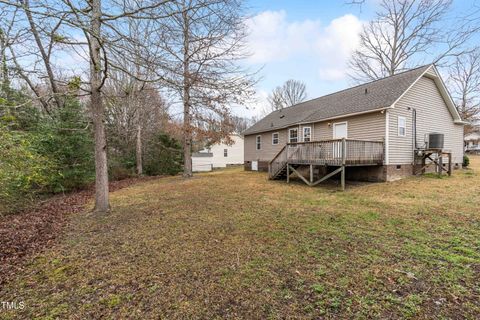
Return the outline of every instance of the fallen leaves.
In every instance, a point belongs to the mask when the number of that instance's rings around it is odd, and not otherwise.
[[[4,284],[11,279],[24,268],[26,260],[32,255],[40,253],[46,248],[51,247],[60,234],[68,221],[68,216],[72,214],[83,212],[87,203],[91,200],[94,192],[92,189],[62,195],[56,195],[47,200],[40,202],[34,208],[15,214],[0,217],[0,286]],[[139,182],[154,179],[158,177],[143,177],[139,178],[133,178],[116,181],[110,183],[110,191],[112,192],[129,186]]]

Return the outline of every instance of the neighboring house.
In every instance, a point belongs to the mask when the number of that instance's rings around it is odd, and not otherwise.
[[[421,165],[420,154],[426,153],[428,134],[439,133],[444,135],[444,151],[450,152],[453,164],[457,167],[463,162],[463,122],[435,66],[427,65],[392,76],[344,90],[273,112],[243,132],[245,143],[245,170],[270,170],[270,178],[285,177],[285,162],[295,163],[298,167],[302,164],[317,165],[309,170],[331,172],[334,167],[342,165],[349,167],[341,173],[352,179],[388,181],[410,175]],[[343,146],[341,138],[347,138]]]
[[[472,133],[465,135],[464,142],[465,140],[465,151],[471,153],[480,153],[480,132],[472,132]]]
[[[230,165],[240,165],[244,163],[244,140],[242,136],[233,134],[230,137],[234,144],[229,145],[223,142],[212,145],[208,150],[202,150],[192,155],[192,165],[193,171],[210,171],[214,168],[223,168]]]

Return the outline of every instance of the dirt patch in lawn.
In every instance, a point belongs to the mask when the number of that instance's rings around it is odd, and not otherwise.
[[[52,245],[57,238],[61,235],[70,215],[85,211],[85,207],[92,198],[95,190],[91,189],[60,195],[56,195],[38,204],[32,208],[21,212],[0,217],[0,286],[4,285],[13,275],[21,272],[25,265],[25,261],[33,254],[37,254],[41,252]],[[133,178],[116,181],[110,183],[110,192],[130,186],[139,182],[155,179],[157,177],[144,177],[140,178]]]

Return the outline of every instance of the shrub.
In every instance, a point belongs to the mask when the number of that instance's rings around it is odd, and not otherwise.
[[[144,156],[144,170],[147,175],[161,175],[165,174],[174,175],[179,173],[182,169],[182,158],[181,146],[178,141],[163,133],[159,133],[148,143],[148,147]]]
[[[38,153],[50,158],[55,162],[57,174],[51,182],[50,189],[53,192],[58,192],[79,189],[83,188],[92,182],[94,178],[93,143],[92,135],[88,129],[88,122],[85,116],[80,103],[75,99],[67,98],[65,105],[61,108],[54,111],[50,117],[44,117],[35,130],[37,139],[36,146]]]
[[[4,126],[0,126],[0,160],[0,213],[11,212],[21,209],[30,203],[34,195],[38,193],[43,192],[47,189],[51,182],[52,177],[55,176],[54,163],[48,158],[38,154],[33,146],[33,139],[32,135],[28,133],[10,130]]]
[[[468,156],[466,155],[465,154],[463,158],[463,162],[462,166],[464,167],[468,167],[470,163],[470,160]]]
[[[132,177],[136,176],[136,172],[135,165],[136,167],[135,155],[134,150],[121,150],[116,148],[110,147],[108,156],[109,174],[109,178],[112,180],[121,180]]]

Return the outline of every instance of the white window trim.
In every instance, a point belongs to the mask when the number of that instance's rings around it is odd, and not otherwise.
[[[272,145],[278,145],[280,141],[280,139],[279,132],[275,132],[273,133],[272,134]],[[277,136],[277,143],[274,143],[274,137],[275,133]]]
[[[304,126],[302,129],[302,139],[304,143],[305,141],[305,130],[306,128],[310,129],[310,134],[309,138],[310,140],[308,141],[312,141],[312,127],[310,126]]]
[[[397,135],[400,137],[406,137],[407,135],[407,122],[406,117],[400,116],[398,116],[397,121]],[[404,135],[400,134],[400,120],[402,119],[404,123]]]
[[[335,135],[335,126],[338,125],[345,124],[346,126],[346,137],[344,138],[348,138],[348,121],[342,121],[344,122],[339,122],[333,123],[332,128],[332,132],[333,130],[332,135],[333,139],[339,139],[341,138],[336,138]]]
[[[288,143],[292,143],[291,141],[291,137],[290,132],[294,130],[298,131],[297,132],[297,141],[296,141],[297,143],[301,141],[299,141],[299,137],[298,135],[299,129],[297,128],[290,128],[288,131]]]
[[[261,150],[261,146],[262,142],[261,135],[257,135],[256,138],[255,142],[256,146],[256,150]],[[260,143],[258,142],[258,138],[260,138]],[[260,148],[258,147],[260,144]]]

